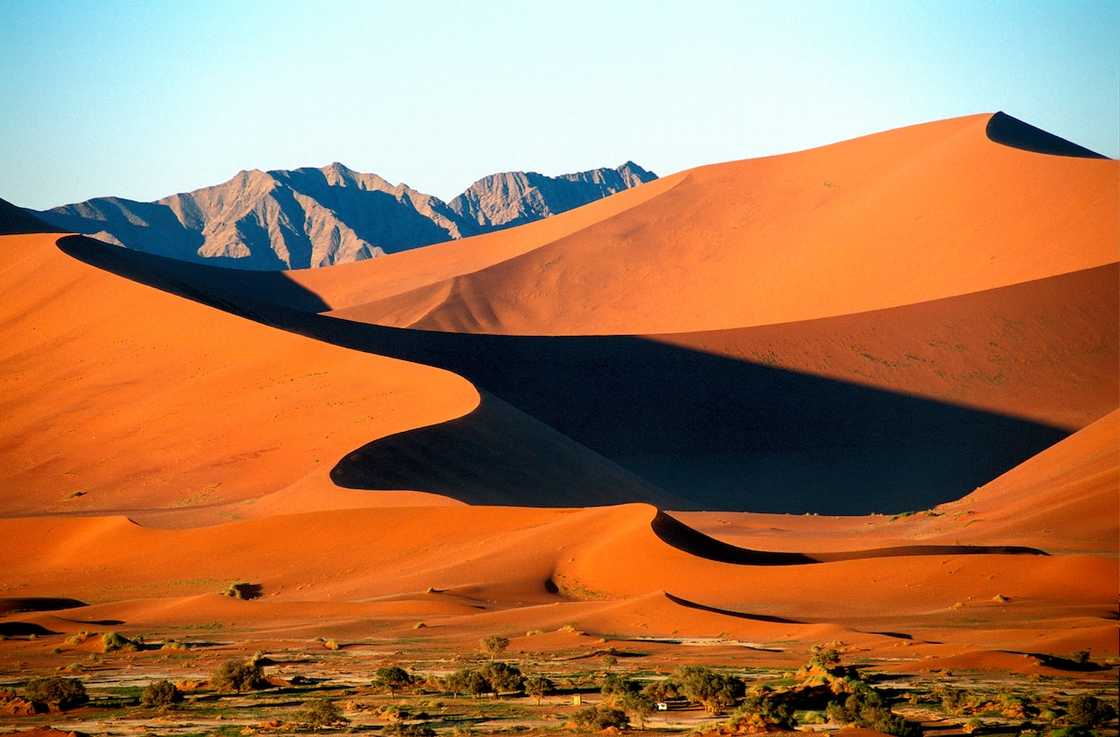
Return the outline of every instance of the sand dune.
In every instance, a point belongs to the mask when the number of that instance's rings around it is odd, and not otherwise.
[[[649,190],[624,210],[573,232],[560,232],[548,243],[527,232],[520,255],[506,251],[492,264],[417,285],[409,292],[387,287],[358,304],[355,290],[336,285],[318,292],[345,318],[435,330],[547,335],[669,333],[783,323],[881,309],[989,289],[1113,263],[1120,222],[1115,204],[1120,196],[1120,164],[1111,160],[1040,154],[995,142],[986,134],[991,115],[977,115],[895,130],[798,153],[702,167],[666,178],[655,198]],[[379,263],[358,270],[319,275],[308,288],[366,273],[375,281]],[[499,254],[487,235],[458,244],[462,248]]]
[[[480,397],[470,383],[446,371],[339,348],[277,330],[115,276],[72,259],[55,246],[56,235],[4,237],[0,267],[6,299],[0,307],[0,370],[3,376],[5,415],[0,438],[0,507],[4,514],[124,512],[139,516],[194,508],[198,514],[178,516],[182,524],[256,513],[253,506],[230,509],[227,504],[270,496],[260,509],[276,511],[278,497],[284,511],[403,502],[402,498],[340,491],[328,475],[339,459],[373,439],[460,416],[476,408]],[[519,470],[518,482],[559,494],[570,484],[596,488],[605,502],[628,497],[615,490],[625,473],[585,449],[502,404],[491,404],[491,414],[504,432],[487,436],[494,454],[505,444],[526,454],[530,435],[545,444],[535,452],[565,460],[540,471],[530,464]],[[435,451],[450,468],[456,450],[451,447]],[[443,502],[421,494],[407,496],[411,504]],[[97,248],[128,255],[141,255],[96,243]],[[581,469],[578,478],[563,475],[569,467]]]
[[[814,642],[839,638],[876,657],[924,658],[958,667],[1018,668],[1003,652],[1034,653],[1085,646],[1115,656],[1118,422],[1117,162],[1090,158],[1002,117],[975,116],[893,131],[801,153],[705,167],[665,178],[538,223],[364,263],[289,274],[234,273],[55,234],[0,238],[0,522],[6,577],[0,624],[14,632],[72,632],[102,621],[125,631],[170,636],[203,621],[218,622],[238,643],[305,640],[329,633],[429,638],[445,648],[473,648],[482,634],[512,633],[522,649],[574,648],[592,658],[605,640],[698,637],[752,647],[778,662]],[[852,517],[724,512],[667,513],[663,508],[734,509],[911,513]],[[262,599],[238,602],[218,594],[234,579],[261,584]],[[21,658],[52,645],[28,639],[3,655]]]

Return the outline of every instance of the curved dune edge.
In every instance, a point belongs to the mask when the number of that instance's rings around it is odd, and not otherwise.
[[[1036,153],[1084,158],[1107,159],[1108,157],[1045,131],[1000,111],[991,116],[985,129],[985,133],[990,140],[1008,146]]]
[[[787,323],[901,306],[1007,286],[1116,262],[1114,244],[1120,221],[1114,203],[1120,195],[1117,161],[1040,155],[991,141],[986,130],[1008,116],[976,115],[894,130],[797,153],[712,165],[689,170],[668,190],[546,244],[526,236],[526,250],[476,270],[418,284],[412,290],[387,289],[365,302],[336,306],[333,314],[351,320],[427,330],[518,335],[588,335],[675,333]],[[356,273],[376,274],[376,262],[361,272],[324,270],[309,289],[343,291]],[[486,235],[472,246],[487,250]],[[548,219],[559,221],[579,210]]]
[[[254,513],[251,504],[234,510],[229,505],[284,491],[295,509],[427,502],[426,495],[394,498],[340,491],[329,479],[329,469],[338,458],[373,437],[462,416],[476,408],[480,395],[466,379],[440,369],[340,348],[278,330],[113,275],[65,255],[56,244],[57,234],[0,237],[0,281],[5,298],[0,309],[0,371],[4,375],[5,419],[0,430],[0,514],[163,514],[179,510],[184,525]]]
[[[1048,555],[1044,550],[1026,546],[942,545],[909,545],[834,552],[817,552],[811,553],[766,551],[737,547],[708,536],[659,510],[650,525],[655,535],[665,543],[694,556],[723,563],[752,566],[790,566],[876,558],[911,556],[1008,555]]]
[[[1117,561],[1103,556],[943,555],[853,559],[798,566],[742,566],[700,558],[662,541],[649,525],[659,512],[646,504],[574,510],[479,507],[427,507],[341,510],[277,516],[188,529],[149,529],[120,518],[48,518],[0,519],[15,594],[43,591],[63,592],[91,603],[88,608],[18,617],[57,632],[77,631],[80,621],[118,619],[126,630],[173,630],[202,620],[235,623],[242,637],[284,636],[297,638],[332,627],[366,636],[373,621],[384,632],[408,631],[421,616],[431,637],[476,644],[481,632],[556,629],[570,623],[585,631],[640,635],[732,636],[754,641],[845,639],[884,649],[899,640],[899,631],[920,642],[946,642],[948,648],[968,646],[984,627],[1006,629],[999,646],[1026,648],[1049,623],[1060,620],[1074,631],[1097,632],[1111,608]],[[235,578],[260,582],[266,596],[257,602],[237,602],[215,593]],[[964,616],[971,624],[963,631],[953,623]],[[1006,605],[990,601],[996,592],[1008,598]],[[885,624],[883,611],[901,625]]]

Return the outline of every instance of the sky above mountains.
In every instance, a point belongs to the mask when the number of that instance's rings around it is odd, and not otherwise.
[[[775,3],[337,3],[137,4],[122,2],[7,2],[0,9],[0,197],[37,209],[109,194],[148,200],[227,179],[240,169],[320,165],[337,160],[447,199],[493,170],[533,170],[555,175],[633,159],[664,175],[690,166],[801,149],[911,123],[998,109],[1110,156],[1120,156],[1120,59],[1113,42],[1120,34],[1120,5],[1111,2]]]

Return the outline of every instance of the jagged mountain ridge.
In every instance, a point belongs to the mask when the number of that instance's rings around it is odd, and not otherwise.
[[[51,225],[69,231],[80,232],[120,246],[189,261],[198,261],[245,269],[275,270],[317,267],[355,261],[525,223],[565,211],[656,178],[654,174],[629,161],[614,169],[604,168],[552,177],[533,172],[508,172],[484,177],[449,203],[401,184],[392,184],[376,174],[357,172],[337,162],[320,168],[242,171],[226,182],[148,203],[106,196],[42,211],[27,211]]]

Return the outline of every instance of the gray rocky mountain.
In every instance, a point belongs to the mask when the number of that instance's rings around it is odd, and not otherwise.
[[[449,203],[401,184],[393,185],[377,175],[353,171],[341,164],[274,171],[244,170],[225,183],[147,203],[107,196],[43,211],[24,211],[59,229],[83,233],[123,247],[181,259],[249,269],[272,270],[318,267],[360,260],[525,223],[571,209],[657,177],[629,161],[616,169],[603,168],[553,178],[533,172],[510,172],[482,178]]]

